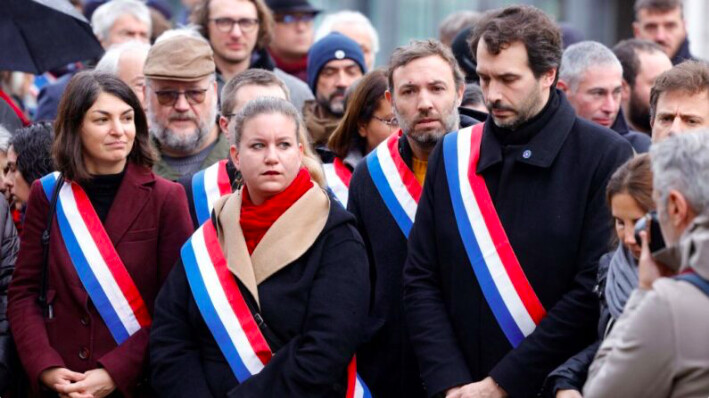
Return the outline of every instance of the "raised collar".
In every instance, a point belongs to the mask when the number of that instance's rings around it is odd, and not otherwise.
[[[526,144],[521,145],[522,149],[515,154],[516,161],[534,166],[546,168],[550,167],[557,155],[576,121],[576,114],[563,93],[557,90],[559,97],[559,105],[546,110],[553,113],[545,124],[540,127]],[[494,122],[489,115],[485,123],[481,146],[481,153],[476,172],[480,174],[490,167],[503,161],[503,145],[491,130],[490,124]]]

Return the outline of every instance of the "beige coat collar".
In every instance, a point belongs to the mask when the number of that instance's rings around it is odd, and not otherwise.
[[[315,184],[280,217],[274,223],[266,233],[250,257],[239,221],[242,198],[242,189],[233,194],[223,197],[215,203],[214,209],[217,219],[216,227],[220,245],[227,260],[228,267],[246,287],[259,304],[257,286],[274,274],[303,255],[313,244],[325,226],[329,213],[330,204],[328,195]]]

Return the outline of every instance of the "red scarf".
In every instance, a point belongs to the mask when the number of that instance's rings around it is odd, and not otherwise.
[[[251,255],[256,247],[273,223],[304,194],[313,186],[309,172],[303,167],[291,184],[283,191],[267,199],[260,205],[253,204],[248,193],[247,185],[244,185],[242,199],[242,203],[240,217],[240,224],[243,231],[249,253]]]

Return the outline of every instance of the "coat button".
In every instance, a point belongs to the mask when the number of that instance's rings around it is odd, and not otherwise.
[[[88,326],[90,322],[90,318],[87,316],[85,315],[81,317],[80,321],[83,326]]]
[[[522,155],[524,159],[528,159],[531,158],[532,154],[532,151],[528,149],[524,151]]]
[[[82,347],[79,351],[78,355],[80,359],[85,360],[87,360],[89,357],[90,352],[88,348],[84,347]]]

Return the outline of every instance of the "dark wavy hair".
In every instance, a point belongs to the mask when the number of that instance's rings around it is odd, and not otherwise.
[[[59,104],[58,115],[54,125],[55,131],[55,140],[52,148],[52,152],[57,170],[61,172],[65,178],[79,182],[92,178],[84,166],[82,144],[80,134],[85,115],[98,98],[99,94],[106,93],[116,97],[131,107],[134,112],[134,120],[136,131],[135,139],[127,160],[131,163],[150,168],[154,164],[155,155],[150,143],[146,116],[137,97],[129,86],[115,76],[109,74],[90,71],[76,73],[67,86]]]
[[[489,52],[494,55],[498,55],[503,49],[516,42],[520,42],[524,44],[527,51],[529,66],[536,79],[553,68],[556,72],[553,85],[556,85],[562,57],[562,40],[560,28],[542,11],[532,6],[518,5],[487,12],[475,26],[469,41],[472,57],[477,63],[477,50],[480,40],[484,41]]]
[[[51,155],[51,151],[53,136],[53,129],[51,124],[47,122],[39,122],[23,128],[16,130],[10,142],[17,156],[16,164],[17,168],[25,181],[29,184],[38,179],[52,172],[54,168]]]

